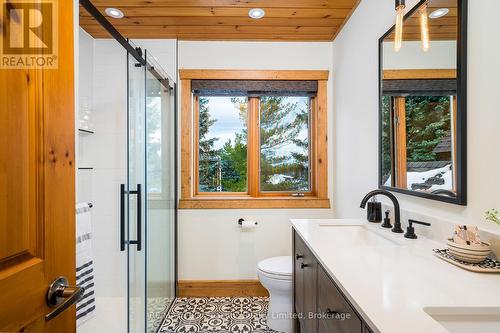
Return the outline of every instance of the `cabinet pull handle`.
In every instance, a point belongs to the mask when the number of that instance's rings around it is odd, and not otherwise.
[[[301,263],[301,269],[305,269],[303,268],[308,267],[310,266],[307,264]]]
[[[304,256],[300,254],[296,254],[295,258],[296,256],[296,260],[298,260],[304,257]]]

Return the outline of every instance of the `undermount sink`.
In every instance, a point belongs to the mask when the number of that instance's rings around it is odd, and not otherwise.
[[[424,311],[447,330],[451,333],[469,333],[473,332],[490,333],[496,333],[500,332],[500,307],[425,307]]]
[[[330,222],[320,223],[318,227],[325,228],[330,228],[334,227],[339,229],[342,234],[348,234],[350,237],[342,237],[341,239],[349,240],[349,244],[355,241],[358,246],[375,246],[394,245],[398,246],[402,245],[402,240],[398,240],[395,235],[402,237],[401,234],[395,234],[391,235],[391,231],[386,229],[369,227],[365,224],[363,224],[355,220],[347,222],[343,221],[339,223],[337,222]],[[336,244],[340,241],[336,238]]]

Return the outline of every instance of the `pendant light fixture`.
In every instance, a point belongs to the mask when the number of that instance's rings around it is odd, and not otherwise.
[[[395,30],[395,51],[397,52],[401,49],[402,45],[403,33],[403,22],[405,6],[405,0],[395,0],[396,19]]]
[[[424,52],[428,51],[430,47],[429,26],[427,8],[428,4],[426,3],[422,5],[423,6],[419,9],[420,13],[420,24],[421,34],[422,48]]]

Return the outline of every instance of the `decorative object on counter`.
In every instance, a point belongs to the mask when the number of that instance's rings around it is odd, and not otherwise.
[[[491,259],[492,258],[487,258],[483,261],[479,263],[471,263],[460,260],[450,253],[448,249],[434,249],[434,254],[441,259],[450,263],[466,270],[475,272],[484,273],[500,273],[500,261]]]
[[[408,220],[409,224],[406,232],[404,235],[405,238],[412,239],[416,239],[418,238],[416,234],[414,229],[413,224],[418,224],[426,226],[431,226],[431,224],[427,222],[423,222],[410,219]]]
[[[391,224],[389,216],[390,212],[388,209],[386,212],[385,210],[385,216],[383,224],[381,226],[385,228],[392,228],[392,224]]]
[[[456,243],[453,239],[449,239],[447,243],[450,254],[462,261],[470,263],[479,263],[485,260],[491,252],[490,244],[485,242],[481,242],[481,244],[470,244],[472,245]]]
[[[490,244],[481,240],[479,234],[479,230],[477,226],[455,225],[455,229],[452,237],[447,242],[449,254],[461,261],[469,263],[479,263],[484,261],[490,255],[491,251]]]
[[[456,225],[453,237],[453,241],[458,244],[471,245],[481,245],[481,240],[479,236],[479,231],[477,226]]]
[[[367,220],[370,222],[376,223],[380,223],[382,220],[382,207],[381,202],[376,201],[376,197],[375,195],[369,203],[368,201],[367,212]]]
[[[499,211],[495,209],[493,209],[486,211],[485,216],[485,218],[486,220],[497,224],[500,225],[500,213]]]

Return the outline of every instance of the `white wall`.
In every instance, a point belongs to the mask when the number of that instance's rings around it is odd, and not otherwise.
[[[256,279],[256,265],[258,261],[268,257],[291,254],[291,228],[288,222],[290,218],[311,217],[325,218],[333,217],[333,209],[257,210],[220,209],[216,210],[180,210],[178,225],[179,280],[223,280]],[[263,69],[284,70],[288,69],[323,70],[331,70],[332,56],[330,43],[207,42],[179,42],[179,68],[184,69]],[[236,224],[239,218],[256,220],[260,223],[254,231],[242,232]],[[329,136],[333,136],[332,99],[332,80],[329,80],[328,98],[329,108]],[[329,146],[329,166],[333,163],[333,150]],[[330,167],[329,182],[332,185],[332,172]]]
[[[394,13],[393,2],[362,1],[358,8],[334,43],[333,57],[335,78],[334,93],[334,109],[336,121],[335,134],[335,204],[336,212],[339,217],[361,217],[365,213],[358,208],[362,196],[370,190],[377,188],[378,170],[378,55],[378,39],[393,23]],[[403,195],[397,195],[403,208],[440,219],[479,225],[487,230],[499,228],[483,221],[483,214],[486,209],[500,206],[500,174],[498,173],[500,161],[498,145],[500,141],[500,106],[498,99],[500,88],[498,81],[500,74],[500,44],[493,41],[491,31],[500,31],[500,23],[495,14],[500,8],[500,3],[496,0],[475,0],[469,2],[468,101],[468,206],[464,207]],[[412,7],[417,1],[407,1],[407,8]]]

